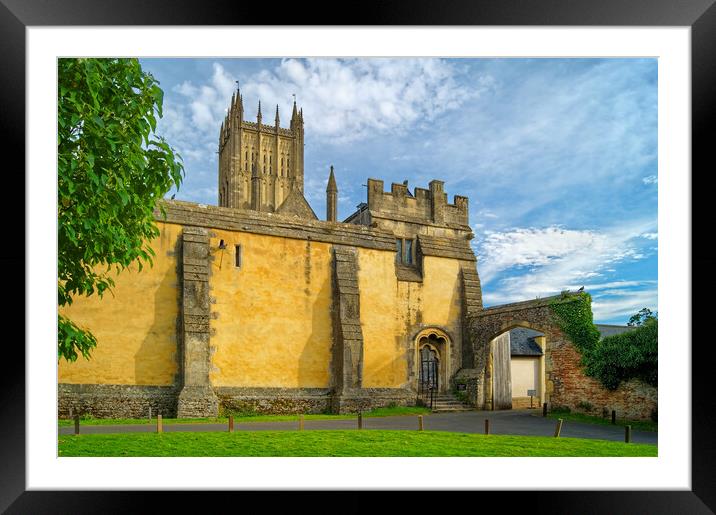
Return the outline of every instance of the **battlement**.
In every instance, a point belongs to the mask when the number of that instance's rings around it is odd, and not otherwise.
[[[372,214],[391,219],[441,225],[456,225],[469,226],[468,217],[468,198],[464,196],[454,195],[452,204],[448,203],[447,196],[443,189],[444,182],[437,180],[430,181],[428,189],[416,187],[411,194],[406,183],[402,184],[392,183],[390,191],[384,191],[384,181],[376,179],[368,179],[368,209]]]

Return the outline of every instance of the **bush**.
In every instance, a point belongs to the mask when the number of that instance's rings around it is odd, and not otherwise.
[[[656,387],[658,383],[658,321],[654,319],[632,331],[604,338],[588,353],[586,361],[586,370],[587,374],[597,378],[610,390],[616,390],[622,382],[633,378],[637,378],[652,386]]]

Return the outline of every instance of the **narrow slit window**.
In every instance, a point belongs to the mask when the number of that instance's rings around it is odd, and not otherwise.
[[[408,264],[412,264],[413,262],[413,240],[407,239],[405,241],[405,252],[404,263]]]
[[[399,263],[403,262],[402,261],[402,240],[400,239],[396,239],[396,261]]]
[[[242,259],[241,245],[235,245],[235,265],[236,269],[241,267]]]

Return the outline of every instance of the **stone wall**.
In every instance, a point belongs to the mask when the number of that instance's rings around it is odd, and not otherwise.
[[[549,340],[546,346],[550,347],[548,366],[548,392],[550,381],[552,385],[552,392],[550,398],[550,409],[566,407],[573,411],[602,417],[604,411],[610,416],[612,410],[616,410],[617,417],[621,419],[649,420],[657,408],[657,389],[637,379],[622,383],[618,389],[613,391],[608,390],[596,379],[585,375],[580,364],[581,355],[571,342],[561,342],[556,345],[550,345]]]
[[[166,417],[176,417],[178,388],[174,386],[109,385],[85,384],[58,384],[58,418],[69,418],[70,414],[83,416],[87,415],[97,418],[139,418],[148,417],[151,407],[153,416],[159,413]]]
[[[331,389],[313,388],[247,388],[219,387],[214,389],[221,405],[220,411],[249,412],[276,414],[325,413],[330,411],[331,405]]]
[[[415,406],[417,398],[416,393],[409,389],[391,388],[363,388],[358,390],[358,389],[339,397],[339,396],[334,397],[331,409],[335,413],[356,413],[360,411],[366,411],[370,409],[395,405],[396,406]]]

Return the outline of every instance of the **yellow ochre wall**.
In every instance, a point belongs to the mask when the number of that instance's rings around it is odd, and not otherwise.
[[[210,295],[215,301],[210,308],[217,318],[212,318],[210,382],[215,386],[252,387],[329,388],[332,338],[332,257],[330,244],[272,236],[212,229]],[[76,298],[73,305],[60,310],[78,324],[91,330],[99,341],[89,361],[81,357],[74,363],[59,361],[59,383],[163,385],[173,384],[178,371],[176,333],[179,303],[176,245],[181,236],[181,225],[158,222],[161,235],[151,243],[156,253],[153,265],[138,273],[135,266],[115,277],[114,297],[110,292],[103,297]],[[460,339],[459,261],[445,258],[424,257],[424,282],[397,282],[393,252],[358,248],[361,323],[364,340],[363,387],[407,387],[408,357],[416,354],[415,343],[409,339],[419,327],[437,326],[446,330],[456,339]],[[235,245],[242,245],[242,267],[235,267]],[[226,250],[218,250],[221,238],[226,244]],[[452,341],[451,346],[460,346],[460,341]],[[440,356],[448,364],[450,357]]]
[[[423,283],[398,281],[395,276],[394,252],[358,249],[358,278],[360,293],[360,313],[364,344],[363,386],[368,388],[389,387],[408,387],[408,357],[411,353],[417,359],[417,350],[414,342],[410,339],[420,323],[422,327],[437,326],[446,330],[457,340],[461,334],[459,275],[460,265],[458,260],[425,256],[423,266]],[[449,356],[441,356],[441,360],[450,363]],[[451,341],[452,346],[459,346],[461,341]],[[455,371],[448,370],[448,375]]]
[[[71,306],[63,307],[59,312],[68,316],[79,326],[91,330],[98,342],[89,361],[80,356],[75,362],[69,363],[62,358],[59,362],[59,383],[105,384],[169,385],[173,383],[177,368],[176,353],[177,349],[176,332],[179,293],[177,280],[175,246],[181,235],[181,225],[158,223],[161,234],[151,243],[155,253],[153,266],[145,265],[141,273],[135,265],[116,276],[113,294],[108,292],[101,299],[96,295],[89,297],[77,297]]]
[[[271,236],[218,230],[213,230],[210,246],[214,256],[210,278],[211,296],[217,299],[211,310],[218,312],[218,318],[211,320],[213,353],[210,380],[214,386],[256,387],[329,387],[332,339],[331,244]],[[235,245],[241,245],[242,260],[240,268],[235,267]],[[221,238],[227,245],[226,251],[217,250]]]

